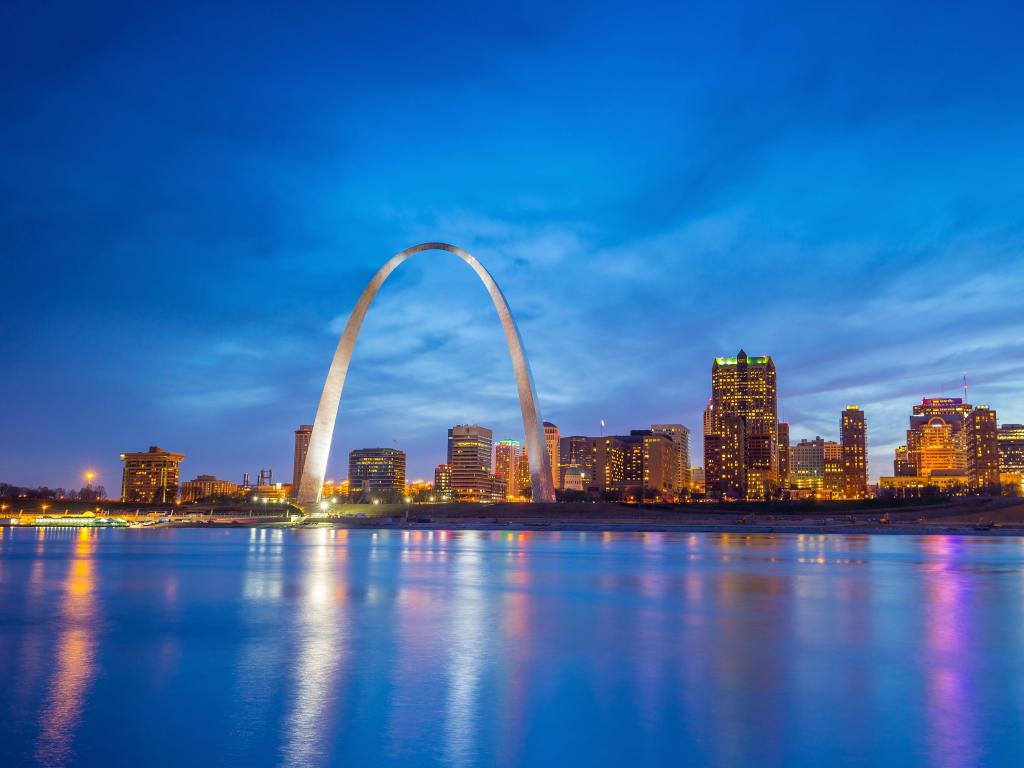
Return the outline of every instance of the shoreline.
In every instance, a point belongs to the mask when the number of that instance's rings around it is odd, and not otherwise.
[[[768,535],[783,534],[806,535],[964,535],[977,536],[1024,537],[1024,526],[1002,527],[979,529],[971,525],[882,525],[848,524],[823,525],[819,524],[781,524],[667,523],[603,522],[565,522],[542,524],[517,521],[504,523],[481,521],[432,521],[428,523],[384,523],[351,525],[347,522],[328,522],[289,526],[259,525],[236,527],[287,527],[299,530],[325,528],[349,530],[451,531],[494,531],[542,533],[550,532],[563,533],[716,533],[734,535]],[[211,527],[201,525],[188,527]]]
[[[680,522],[599,520],[543,522],[524,520],[497,521],[491,520],[440,520],[398,521],[385,518],[355,520],[337,519],[296,523],[289,522],[245,520],[179,521],[143,526],[74,526],[25,524],[5,527],[9,530],[116,530],[136,532],[175,529],[207,530],[270,529],[302,531],[323,529],[381,531],[463,531],[537,533],[703,533],[735,535],[944,535],[990,537],[1024,537],[1024,525],[1003,525],[981,528],[972,523],[895,523],[886,525],[861,522],[828,524],[805,522],[781,523],[737,523],[702,521]]]

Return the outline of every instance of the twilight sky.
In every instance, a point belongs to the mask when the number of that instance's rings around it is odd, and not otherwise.
[[[385,258],[415,242],[444,239],[473,252],[494,273],[517,317],[536,379],[543,415],[571,434],[617,433],[669,420],[698,429],[715,355],[772,354],[778,368],[780,407],[794,437],[837,437],[840,408],[858,402],[868,413],[871,478],[888,473],[912,403],[924,395],[955,395],[966,370],[973,401],[996,407],[1001,421],[1024,421],[1024,16],[1019,3],[712,3],[478,3],[240,4],[238,8],[80,3],[15,3],[0,26],[0,353],[0,481],[80,487],[83,469],[93,467],[110,493],[120,488],[120,452],[157,445],[184,452],[183,479],[210,472],[234,481],[265,466],[290,481],[293,428],[311,420],[338,335],[362,288]],[[328,477],[342,477],[354,447],[397,446],[409,451],[410,477],[427,476],[444,456],[446,427],[467,420],[493,427],[497,438],[522,437],[511,367],[489,298],[470,270],[451,254],[427,253],[402,266],[385,285],[364,326],[344,397]]]

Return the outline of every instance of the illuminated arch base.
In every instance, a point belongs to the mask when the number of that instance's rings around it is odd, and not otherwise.
[[[395,268],[415,254],[429,250],[439,250],[453,253],[467,263],[480,278],[491,297],[504,330],[513,366],[522,414],[534,501],[551,502],[555,500],[551,469],[533,380],[518,329],[504,296],[489,272],[470,254],[452,245],[444,243],[423,243],[409,248],[395,255],[380,268],[362,294],[348,321],[333,358],[317,411],[297,495],[298,504],[311,504],[319,501],[327,465],[336,420],[344,384],[358,334],[369,307],[383,283]]]

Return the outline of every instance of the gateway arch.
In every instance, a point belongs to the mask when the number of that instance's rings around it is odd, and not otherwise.
[[[401,264],[415,254],[430,250],[446,251],[459,257],[475,271],[490,295],[503,327],[512,362],[521,409],[525,439],[529,462],[533,500],[552,503],[555,499],[550,463],[533,380],[519,331],[503,294],[491,275],[475,257],[454,245],[434,242],[415,245],[396,254],[379,269],[363,292],[347,323],[334,355],[319,403],[297,494],[298,504],[316,503],[320,497],[342,392],[357,337],[370,305],[387,277]]]

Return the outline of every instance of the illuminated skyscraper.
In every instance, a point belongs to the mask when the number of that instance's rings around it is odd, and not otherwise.
[[[349,495],[356,498],[377,492],[404,492],[406,481],[406,454],[400,450],[389,448],[354,449],[349,455]]]
[[[867,496],[867,478],[866,423],[864,411],[856,406],[848,406],[841,414],[840,434],[842,450],[843,497],[849,499],[859,499]]]
[[[972,487],[994,493],[999,493],[999,458],[997,416],[995,411],[987,406],[982,405],[973,409],[966,418],[965,426],[967,451],[968,478]]]
[[[1004,424],[999,427],[997,438],[1000,460],[1000,471],[1004,473],[1024,473],[1024,424]]]
[[[549,460],[552,472],[552,478],[553,484],[556,489],[561,488],[560,467],[560,434],[557,426],[551,422],[545,421],[543,425],[547,452],[549,456]]]
[[[786,488],[789,486],[790,465],[790,425],[785,422],[779,422],[778,427],[778,432],[779,482],[781,487]]]
[[[292,491],[293,495],[297,495],[306,456],[308,449],[313,427],[312,425],[302,425],[294,432],[295,438],[293,462]]]
[[[705,425],[710,421],[711,433],[705,427],[705,461],[706,483],[710,491],[713,482],[712,469],[718,471],[730,464],[731,458],[727,456],[722,460],[707,456],[708,447],[726,448],[733,442],[727,439],[714,439],[715,435],[724,438],[723,429],[735,430],[735,425],[726,427],[730,417],[737,417],[742,421],[743,447],[743,475],[740,494],[752,498],[762,498],[765,494],[774,492],[778,485],[778,431],[776,369],[770,356],[750,357],[741,349],[735,358],[716,357],[712,367],[712,408],[705,412]],[[710,433],[712,439],[709,444],[707,437]]]
[[[674,484],[677,490],[688,489],[690,484],[690,430],[682,424],[653,424],[650,432],[657,434],[663,434],[669,437],[675,447],[674,463],[676,467]]]
[[[179,483],[179,464],[184,458],[184,454],[168,452],[156,446],[151,446],[147,452],[123,453],[119,458],[124,462],[121,501],[136,503],[172,503],[177,499]]]
[[[510,499],[518,497],[518,487],[519,465],[521,458],[521,447],[519,442],[514,440],[502,440],[495,443],[494,472],[495,476],[502,479],[505,485],[505,496]]]
[[[452,469],[452,489],[453,497],[460,500],[475,500],[490,499],[492,491],[491,483],[492,465],[492,431],[482,426],[471,424],[469,425],[457,425],[448,430],[448,463]]]

